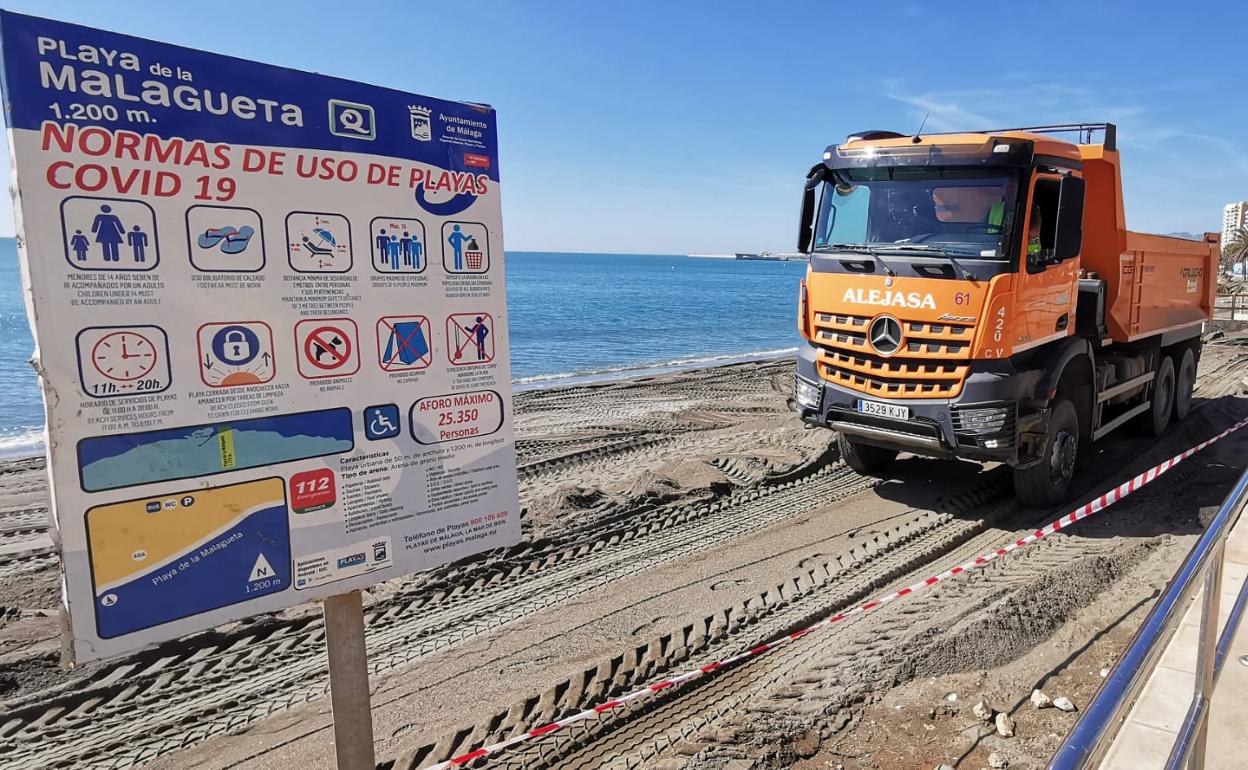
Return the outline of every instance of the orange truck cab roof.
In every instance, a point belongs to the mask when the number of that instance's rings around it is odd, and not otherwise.
[[[1007,129],[990,131],[905,136],[888,131],[866,131],[851,135],[841,144],[828,146],[823,157],[828,168],[901,165],[973,165],[1019,167],[1031,165],[1037,157],[1078,164],[1080,157],[1079,146],[1050,135],[1026,129]]]
[[[1081,176],[1085,183],[1080,269],[1106,282],[1107,329],[1114,341],[1125,342],[1210,317],[1216,288],[1217,236],[1211,233],[1201,240],[1129,232],[1126,227],[1115,125],[1104,123],[905,136],[891,131],[863,131],[849,136],[842,144],[828,146],[823,155],[823,165],[830,170],[900,167],[969,167],[1031,169]],[[1086,131],[1088,143],[1070,142],[1053,134]],[[1091,143],[1092,131],[1103,131],[1103,142]]]
[[[878,150],[887,148],[950,147],[962,146],[976,148],[994,145],[993,139],[1009,139],[1032,143],[1034,155],[1066,158],[1075,162],[1081,159],[1079,146],[1052,136],[1024,130],[1013,129],[1001,131],[975,132],[921,135],[910,137],[895,137],[869,140],[862,135],[852,135],[839,147],[849,149],[873,147]],[[865,132],[868,136],[879,132]]]

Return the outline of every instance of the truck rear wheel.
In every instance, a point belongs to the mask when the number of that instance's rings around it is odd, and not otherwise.
[[[1027,506],[1046,507],[1060,502],[1068,493],[1074,473],[1078,456],[1079,440],[1079,427],[1078,416],[1073,404],[1068,399],[1057,399],[1052,406],[1046,430],[1044,454],[1041,461],[1027,468],[1015,468],[1014,475],[1016,497]]]
[[[1151,409],[1141,416],[1142,420],[1141,426],[1147,435],[1160,436],[1169,425],[1175,403],[1175,391],[1176,379],[1173,359],[1168,356],[1163,356],[1154,383]]]
[[[866,475],[874,475],[887,468],[893,463],[899,451],[856,442],[841,433],[837,433],[836,442],[841,455],[848,466],[859,473]]]
[[[1190,347],[1185,347],[1179,360],[1176,376],[1173,416],[1176,421],[1183,421],[1190,411],[1196,375],[1196,367],[1194,353]]]

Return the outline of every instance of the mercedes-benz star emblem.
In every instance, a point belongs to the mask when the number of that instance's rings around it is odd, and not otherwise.
[[[902,328],[900,322],[891,316],[884,315],[874,319],[869,328],[868,339],[877,352],[883,355],[891,355],[901,348],[902,340]]]

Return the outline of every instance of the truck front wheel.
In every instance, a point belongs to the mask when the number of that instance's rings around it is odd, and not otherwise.
[[[848,466],[859,473],[866,475],[874,475],[889,467],[898,455],[898,451],[855,442],[841,433],[837,433],[836,442],[841,455]]]
[[[1079,426],[1077,413],[1073,404],[1068,399],[1057,399],[1051,408],[1046,432],[1043,458],[1037,463],[1025,468],[1016,468],[1014,474],[1016,497],[1026,505],[1034,507],[1046,507],[1060,502],[1068,493],[1075,470],[1079,445]]]

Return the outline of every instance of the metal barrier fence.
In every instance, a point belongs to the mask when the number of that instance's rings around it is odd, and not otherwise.
[[[1220,294],[1216,296],[1212,316],[1213,320],[1248,320],[1248,293],[1235,293],[1233,294]]]
[[[1196,676],[1192,702],[1166,764],[1167,770],[1200,769],[1204,763],[1209,705],[1219,673],[1248,603],[1248,581],[1238,594],[1220,638],[1218,634],[1219,603],[1226,536],[1248,504],[1248,470],[1245,470],[1133,639],[1129,647],[1052,760],[1049,770],[1080,770],[1098,766],[1183,617],[1202,579],[1204,587]]]

